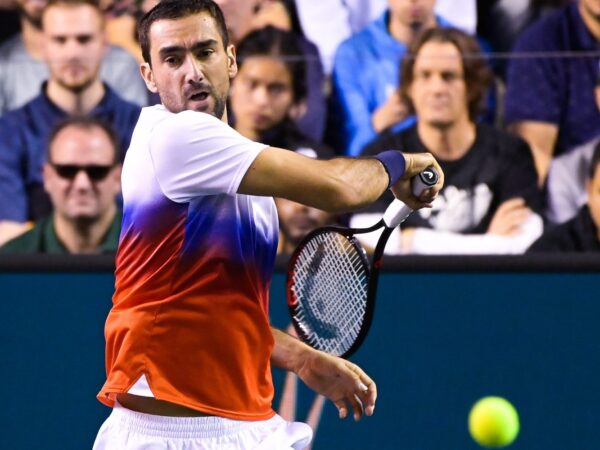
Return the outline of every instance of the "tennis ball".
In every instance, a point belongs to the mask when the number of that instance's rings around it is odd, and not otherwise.
[[[511,444],[516,438],[520,428],[518,414],[512,404],[505,399],[500,397],[489,396],[481,399],[474,404],[469,414],[468,421],[469,431],[474,440],[482,446],[492,448],[500,448]]]

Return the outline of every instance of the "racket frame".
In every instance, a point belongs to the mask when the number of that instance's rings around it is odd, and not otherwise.
[[[360,256],[362,264],[366,267],[368,276],[365,313],[360,330],[354,342],[340,357],[347,358],[354,354],[362,344],[370,329],[374,313],[379,274],[383,258],[385,246],[394,228],[388,227],[382,218],[379,222],[367,228],[354,228],[335,226],[322,227],[314,230],[307,235],[296,248],[291,257],[288,265],[286,285],[286,294],[288,306],[295,331],[303,342],[308,342],[308,337],[296,319],[295,306],[298,302],[292,291],[294,267],[299,256],[306,243],[318,235],[333,232],[343,235],[355,248]],[[370,261],[362,245],[354,235],[373,232],[381,228],[383,230]]]

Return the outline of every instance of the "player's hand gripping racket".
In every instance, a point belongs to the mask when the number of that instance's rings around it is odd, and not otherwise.
[[[412,209],[399,200],[394,200],[388,207],[379,222],[368,228],[325,227],[314,230],[299,244],[290,259],[287,280],[287,300],[292,322],[300,339],[315,348],[337,356],[348,357],[361,345],[369,330],[373,315],[379,272],[386,243],[393,230],[411,214]],[[432,168],[428,168],[412,179],[412,193],[418,197],[426,189],[436,184],[438,180],[438,173]],[[377,244],[370,264],[365,251],[354,235],[371,232],[384,227]]]

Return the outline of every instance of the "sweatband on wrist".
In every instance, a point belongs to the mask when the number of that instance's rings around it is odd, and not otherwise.
[[[404,175],[406,162],[404,156],[400,151],[392,150],[386,150],[374,156],[375,159],[379,160],[384,167],[389,177],[389,181],[388,188],[396,184],[397,181]]]

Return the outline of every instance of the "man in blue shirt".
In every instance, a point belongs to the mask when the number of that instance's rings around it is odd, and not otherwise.
[[[19,224],[45,216],[49,211],[49,202],[42,186],[42,170],[45,159],[45,148],[50,131],[57,122],[69,115],[87,115],[103,119],[115,129],[120,141],[120,158],[122,159],[140,112],[140,107],[122,100],[98,76],[105,46],[102,36],[102,14],[98,7],[89,0],[55,0],[50,2],[44,11],[42,20],[50,79],[43,85],[41,94],[20,108],[9,112],[0,118],[0,244],[19,231]]]
[[[398,92],[400,62],[406,51],[406,47],[421,30],[439,25],[449,25],[442,19],[435,16],[433,10],[436,0],[388,0],[388,8],[381,17],[369,25],[361,32],[352,36],[341,44],[336,53],[332,77],[332,107],[336,120],[334,133],[345,153],[354,156],[359,154],[364,146],[376,137],[379,132],[407,119],[408,111]],[[415,121],[410,121],[406,126],[410,125]]]
[[[544,182],[553,156],[563,153],[593,138],[600,129],[600,113],[592,94],[598,75],[598,50],[600,43],[600,3],[596,0],[579,0],[531,25],[523,34],[516,44],[514,52],[528,57],[514,57],[509,65],[505,103],[505,119],[519,135],[528,141],[533,151],[540,183]]]

